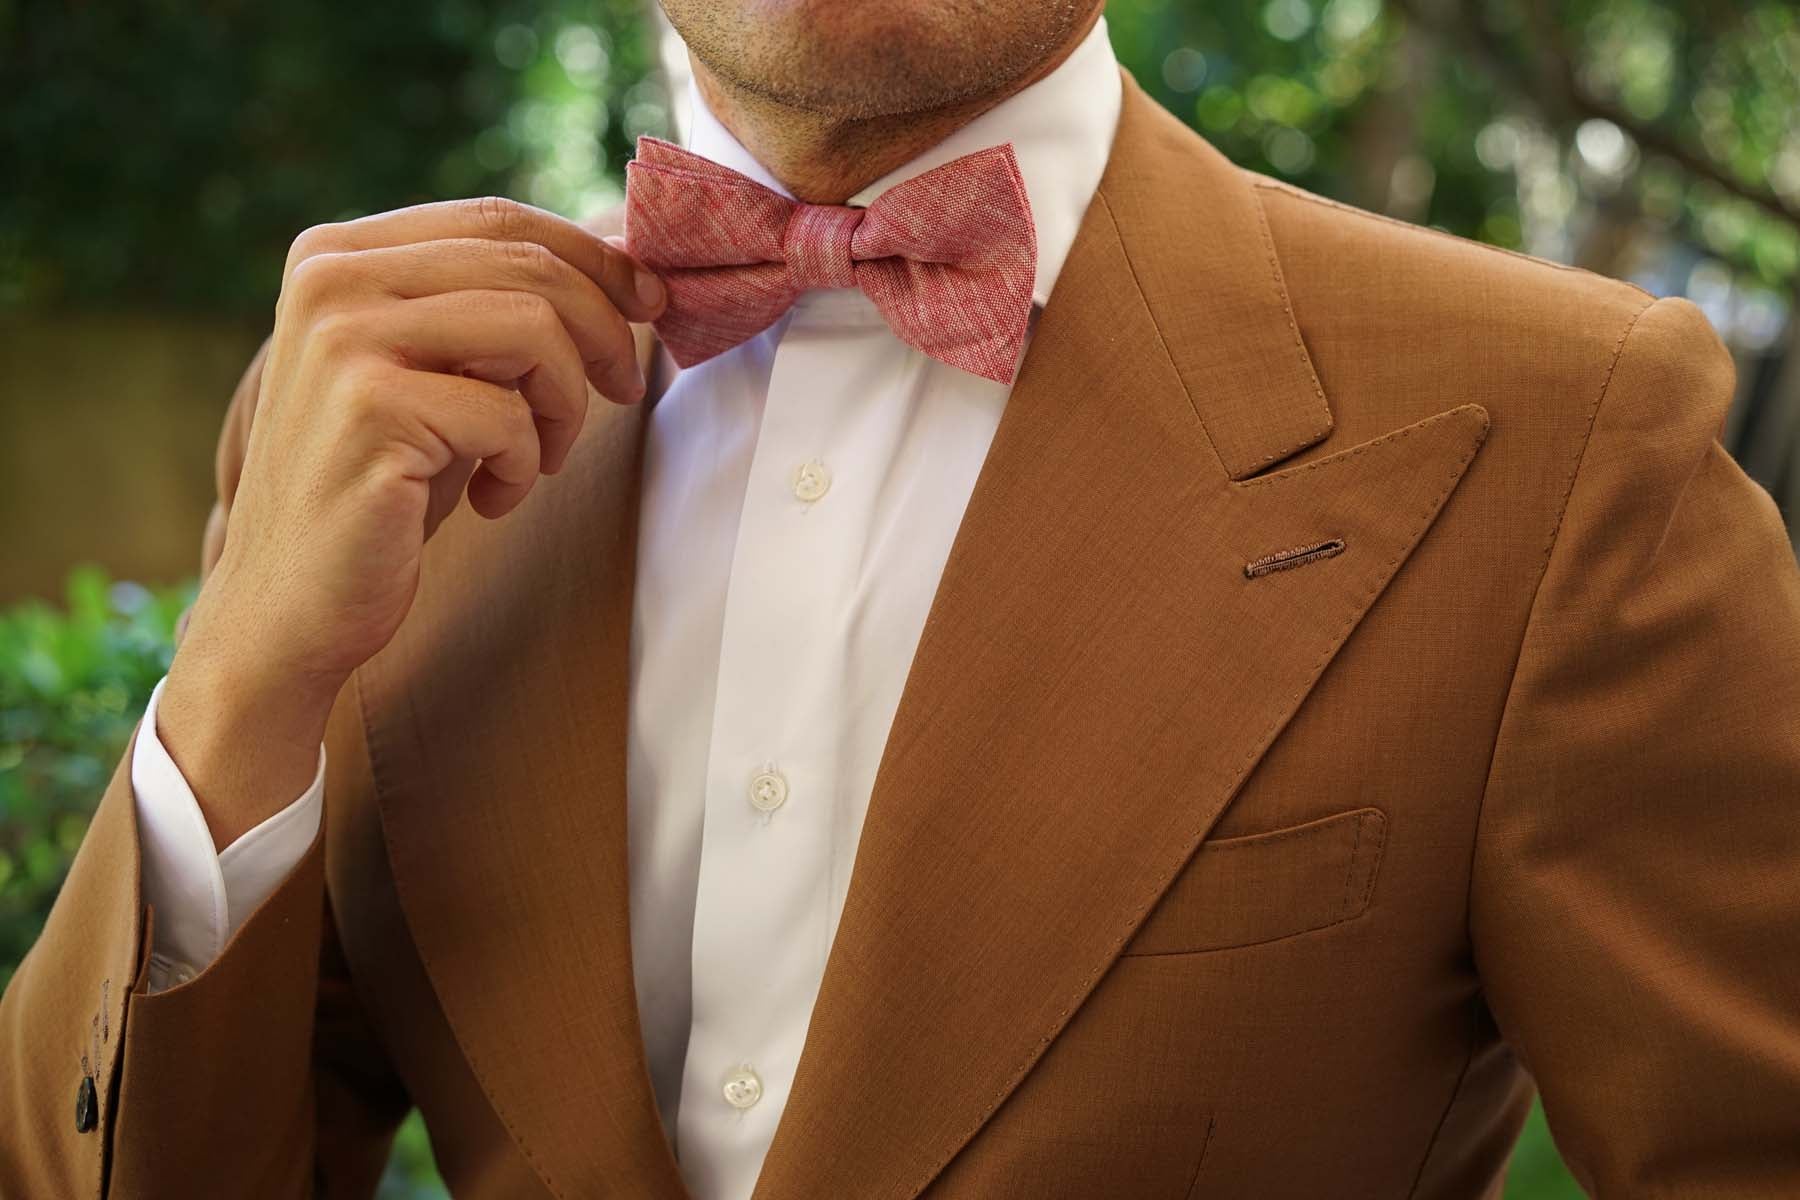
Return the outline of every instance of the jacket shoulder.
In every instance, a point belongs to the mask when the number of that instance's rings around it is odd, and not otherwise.
[[[1396,309],[1418,318],[1438,313],[1447,318],[1477,312],[1492,318],[1538,314],[1547,321],[1573,307],[1601,319],[1634,313],[1655,299],[1636,285],[1583,269],[1495,246],[1359,208],[1247,170],[1244,177],[1261,199],[1288,280],[1315,292],[1327,282],[1317,273],[1328,266],[1337,274],[1339,287],[1351,287],[1366,300],[1371,289]],[[1578,336],[1595,323],[1594,319],[1571,325],[1559,323],[1564,332]],[[1407,285],[1428,279],[1429,287],[1401,290]]]
[[[1261,201],[1295,318],[1338,416],[1377,432],[1457,402],[1480,402],[1498,424],[1531,424],[1556,443],[1583,438],[1604,396],[1621,391],[1620,384],[1658,376],[1685,384],[1614,402],[1647,403],[1662,418],[1717,429],[1734,388],[1731,358],[1699,309],[1684,299],[1658,299],[1636,285],[1361,210],[1248,171],[1244,176]],[[1625,359],[1658,369],[1618,374]]]
[[[1457,289],[1499,286],[1544,299],[1563,299],[1628,309],[1639,308],[1657,298],[1636,284],[1547,259],[1363,209],[1251,171],[1243,171],[1245,180],[1257,193],[1285,262],[1295,254],[1349,255],[1354,263],[1408,266],[1438,273],[1440,284],[1421,299],[1453,299]]]

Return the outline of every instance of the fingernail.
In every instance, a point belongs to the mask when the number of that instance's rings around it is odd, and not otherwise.
[[[663,285],[655,275],[647,271],[637,270],[635,274],[635,290],[640,300],[647,306],[653,309],[660,307],[664,299],[665,293]]]

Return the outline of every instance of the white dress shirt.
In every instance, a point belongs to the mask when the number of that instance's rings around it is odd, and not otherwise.
[[[878,765],[933,595],[1011,388],[938,363],[898,341],[860,290],[827,288],[804,293],[786,316],[754,339],[677,375],[648,416],[633,622],[627,771],[631,934],[640,1014],[656,1100],[695,1200],[739,1200],[750,1195],[791,1086],[840,914]],[[279,885],[313,838],[322,808],[323,768],[305,795],[216,855],[192,793],[155,735],[156,689],[131,765],[143,846],[146,900],[157,908],[151,986],[173,986],[209,964],[245,917]],[[865,206],[887,188],[970,151],[1011,141],[1032,209],[1038,250],[1033,316],[1047,300],[1108,158],[1122,97],[1104,21],[1051,73],[848,200]],[[783,192],[781,185],[719,123],[690,85],[687,148]]]

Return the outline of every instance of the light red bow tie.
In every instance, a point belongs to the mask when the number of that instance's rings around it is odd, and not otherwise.
[[[809,288],[858,287],[871,299],[897,337],[935,359],[990,380],[1010,383],[1023,344],[1035,280],[1036,240],[1028,199],[1010,144],[991,147],[960,157],[887,189],[866,208],[798,203],[726,167],[662,140],[645,136],[627,167],[625,231],[627,251],[663,278],[670,300],[654,328],[678,365],[691,366],[747,340],[774,323]]]

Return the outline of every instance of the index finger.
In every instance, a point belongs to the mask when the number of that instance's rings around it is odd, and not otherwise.
[[[667,295],[660,280],[625,252],[573,222],[545,210],[500,197],[491,197],[427,203],[307,229],[292,245],[286,269],[289,274],[299,261],[316,254],[369,250],[453,238],[476,238],[506,242],[532,242],[542,246],[593,280],[628,321],[647,322],[661,314]]]

